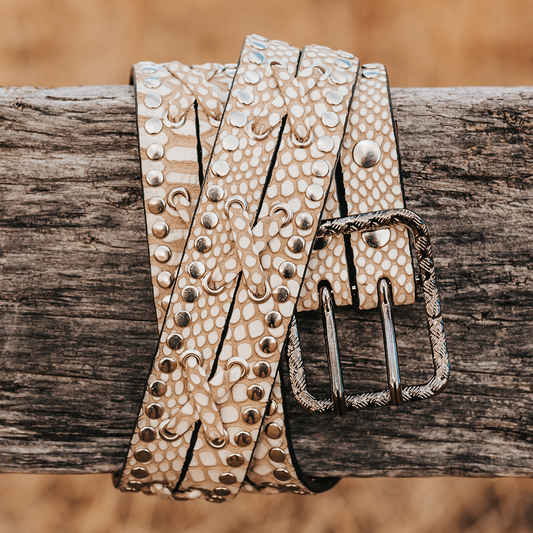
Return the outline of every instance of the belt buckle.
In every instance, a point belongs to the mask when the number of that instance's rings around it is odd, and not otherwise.
[[[375,230],[400,224],[407,226],[414,236],[415,248],[421,276],[434,370],[432,378],[424,384],[402,387],[400,377],[391,302],[392,294],[389,280],[383,277],[378,283],[379,307],[382,321],[388,382],[388,389],[377,391],[370,391],[353,395],[345,395],[333,309],[333,298],[328,286],[322,286],[319,293],[325,332],[331,390],[331,399],[317,400],[308,390],[296,320],[293,315],[288,339],[287,350],[290,380],[293,394],[300,405],[309,411],[315,413],[333,411],[337,414],[343,414],[348,410],[353,410],[390,405],[398,405],[415,400],[427,399],[441,393],[448,383],[449,373],[449,362],[438,291],[436,285],[432,251],[429,240],[427,226],[417,214],[407,209],[393,209],[340,218],[323,222],[318,230],[317,237],[323,237],[332,235]]]

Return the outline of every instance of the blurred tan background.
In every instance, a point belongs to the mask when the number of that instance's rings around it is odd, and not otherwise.
[[[131,63],[142,60],[163,61],[177,59],[190,64],[211,61],[236,62],[245,35],[254,32],[302,46],[313,42],[353,52],[365,62],[380,60],[387,65],[393,86],[520,85],[533,85],[533,0],[271,0],[242,2],[238,0],[0,0],[0,85],[33,85],[46,86],[127,84]],[[57,476],[0,474],[0,533],[80,533],[209,532],[342,533],[347,532],[382,533],[524,532],[533,530],[533,481],[508,479],[493,480],[455,479],[345,479],[332,492],[308,498],[289,495],[262,497],[241,495],[235,502],[221,506],[202,502],[171,503],[140,495],[122,494],[112,488],[110,476]]]

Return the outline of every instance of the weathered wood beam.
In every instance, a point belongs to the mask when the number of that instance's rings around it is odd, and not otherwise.
[[[48,89],[10,88],[0,90],[0,472],[109,472],[118,470],[124,457],[157,341],[140,186],[133,93],[129,86]],[[302,465],[310,474],[364,476],[495,475],[532,476],[533,386],[533,280],[531,262],[533,251],[533,88],[456,88],[452,89],[399,89],[392,91],[399,131],[407,204],[427,221],[431,232],[452,366],[451,382],[446,392],[433,400],[397,408],[351,413],[343,417],[309,415],[289,401],[293,439]],[[379,315],[344,309],[337,312],[347,388],[354,391],[381,388],[386,381]],[[395,308],[403,381],[424,380],[431,371],[422,308]],[[300,320],[309,378],[318,396],[327,394],[328,387],[319,316],[307,313]]]

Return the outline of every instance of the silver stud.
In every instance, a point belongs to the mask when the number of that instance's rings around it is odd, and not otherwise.
[[[340,120],[337,114],[333,112],[324,112],[321,118],[323,124],[328,127],[333,128],[337,126]]]
[[[339,105],[343,100],[342,94],[338,91],[336,90],[331,90],[326,93],[326,101],[331,105]]]
[[[222,187],[218,185],[211,185],[207,190],[207,196],[209,200],[213,202],[217,202],[223,199],[224,197],[224,191]]]
[[[200,278],[205,274],[205,270],[206,270],[205,266],[202,262],[198,261],[193,261],[189,266],[189,273],[192,277],[196,279]]]
[[[226,75],[230,78],[232,78],[234,77],[236,73],[236,69],[226,69],[225,71]],[[232,85],[230,84],[229,84],[230,86]]]
[[[344,84],[348,81],[348,77],[345,72],[339,71],[335,71],[331,74],[330,78],[335,84],[340,85]]]
[[[239,454],[234,453],[227,456],[226,461],[229,466],[234,468],[237,467],[242,466],[244,462],[244,457],[240,454]]]
[[[218,496],[227,496],[231,494],[231,491],[228,489],[224,487],[216,487],[213,489],[213,493]]]
[[[258,410],[254,408],[248,408],[243,411],[242,416],[243,419],[245,423],[250,424],[250,425],[255,424],[261,420],[261,416]]]
[[[132,476],[136,478],[141,479],[145,478],[148,476],[148,472],[145,468],[141,467],[136,467],[131,470],[131,472]]]
[[[275,328],[279,327],[282,323],[282,315],[277,311],[269,311],[265,317],[265,320],[267,327],[271,328]]]
[[[313,221],[313,217],[310,213],[306,212],[302,212],[297,215],[296,219],[296,223],[297,227],[303,230],[306,230],[312,227]]]
[[[167,338],[166,345],[173,350],[177,350],[181,348],[183,344],[183,338],[180,334],[176,333],[171,333]]]
[[[275,462],[280,463],[284,463],[285,461],[285,452],[280,448],[272,448],[269,452],[269,457]]]
[[[318,201],[322,199],[324,195],[324,191],[322,187],[320,185],[316,184],[312,184],[307,187],[306,192],[306,197],[313,201]]]
[[[259,385],[255,384],[250,386],[247,389],[247,394],[248,398],[254,401],[258,401],[262,399],[264,395],[264,388]]]
[[[206,236],[200,236],[196,239],[195,243],[195,247],[199,252],[204,253],[208,252],[211,248],[212,244],[212,242],[210,238]]]
[[[265,353],[269,354],[274,352],[276,350],[277,346],[277,341],[274,337],[270,336],[265,336],[260,340],[259,345],[260,349]]]
[[[253,41],[250,44],[250,46],[258,50],[264,50],[268,48],[268,45],[263,42]]]
[[[276,439],[280,437],[282,433],[282,429],[281,428],[278,424],[274,423],[271,423],[266,426],[266,433],[269,438],[271,438]]]
[[[190,313],[189,312],[184,310],[181,310],[176,313],[175,313],[174,317],[176,324],[180,327],[187,327],[190,322],[191,318],[192,318]]]
[[[289,261],[286,261],[281,264],[278,269],[280,274],[282,278],[286,279],[290,279],[294,276],[296,272],[296,268],[295,264]],[[278,327],[276,326],[269,326],[272,327]]]
[[[163,173],[159,170],[153,169],[148,172],[146,176],[146,180],[148,184],[155,187],[160,185],[163,183],[164,179]]]
[[[203,213],[200,220],[201,220],[201,224],[207,229],[214,229],[218,223],[218,215],[212,211],[208,211],[208,212]]]
[[[237,127],[244,127],[248,121],[248,119],[245,113],[238,111],[231,113],[228,117],[228,121],[232,126]]]
[[[153,74],[157,72],[157,68],[151,66],[148,66],[140,68],[140,71],[145,74]]]
[[[157,238],[163,238],[167,236],[169,232],[169,228],[167,224],[165,222],[159,221],[152,226],[152,234]]]
[[[160,404],[156,403],[152,403],[147,405],[144,409],[145,409],[145,413],[148,417],[152,419],[156,419],[160,418],[163,415],[164,411],[164,407]]]
[[[193,303],[198,297],[200,293],[198,288],[194,286],[188,285],[190,286],[185,286],[182,290],[181,295],[184,301],[188,303]]]
[[[173,274],[167,271],[163,271],[158,274],[157,279],[158,284],[163,288],[169,288],[172,284],[174,280]]]
[[[160,370],[164,373],[170,374],[175,371],[177,367],[177,363],[175,359],[170,357],[165,357],[167,358],[163,358],[159,363],[159,366]]]
[[[358,165],[364,168],[369,168],[378,163],[381,157],[381,152],[377,143],[369,139],[365,139],[356,144],[353,150],[353,159]]]
[[[155,256],[156,260],[162,263],[168,262],[170,259],[172,254],[170,249],[166,246],[159,246],[155,249],[154,254],[154,258]]]
[[[158,108],[162,103],[162,97],[159,95],[154,93],[150,93],[145,96],[144,101],[145,106],[152,109]]]
[[[380,74],[380,72],[376,70],[363,70],[362,73],[363,77],[369,79],[375,78],[379,76]]]
[[[143,83],[148,88],[158,88],[161,84],[162,82],[160,78],[155,76],[151,76],[146,78],[145,79]]]
[[[267,42],[268,40],[268,39],[260,35],[256,34],[252,34],[251,37],[256,40],[258,41]]]
[[[153,160],[158,160],[162,158],[164,154],[164,149],[162,145],[155,143],[150,145],[149,145],[146,150],[148,158],[149,158]]]
[[[347,68],[351,67],[352,63],[348,59],[342,58],[337,58],[334,63],[337,66],[340,68],[347,69]]]
[[[273,473],[275,478],[279,480],[280,481],[288,481],[291,479],[291,475],[288,470],[284,469],[275,469]]]
[[[330,171],[330,166],[327,161],[321,160],[317,160],[312,163],[311,170],[312,174],[318,177],[324,177],[328,175]]]
[[[334,141],[331,137],[327,136],[322,136],[317,139],[317,149],[324,153],[328,153],[332,151],[335,145]]]
[[[167,390],[167,385],[164,381],[158,380],[154,380],[150,385],[150,392],[151,392],[153,396],[160,397],[164,396]]]
[[[319,237],[315,240],[313,248],[315,250],[321,250],[327,247],[332,238],[333,237],[329,236],[327,237]]]
[[[362,66],[363,69],[377,69],[381,67],[381,64],[377,63],[367,63]]]
[[[251,62],[258,65],[262,65],[265,61],[265,57],[262,53],[257,51],[253,51],[248,54],[248,57]]]
[[[288,288],[282,285],[280,285],[272,290],[272,295],[275,301],[279,303],[283,303],[287,301],[288,300],[290,296],[290,292]]]
[[[166,206],[165,201],[161,198],[156,197],[149,200],[148,207],[150,211],[151,212],[155,214],[159,214],[163,212],[164,211]]]
[[[387,228],[377,230],[365,232],[362,235],[363,241],[369,246],[373,248],[379,248],[385,246],[390,240],[390,230]]]
[[[144,127],[147,133],[152,134],[157,134],[162,131],[163,124],[161,120],[157,118],[153,117],[152,117],[145,122]]]
[[[168,310],[171,300],[171,295],[165,295],[161,301],[161,306],[162,306],[164,310]]]
[[[139,437],[141,441],[146,442],[152,442],[157,437],[156,432],[153,428],[149,427],[143,427],[139,432]]]
[[[222,473],[219,477],[219,481],[224,484],[234,484],[237,480],[236,476],[234,474],[230,473]]]
[[[230,171],[230,167],[227,161],[223,160],[217,160],[210,164],[210,170],[213,175],[217,177],[223,177],[227,175]]]
[[[259,361],[254,364],[253,369],[253,373],[258,377],[263,378],[267,377],[270,373],[271,372],[271,368],[270,364],[265,361]]]
[[[305,242],[303,238],[299,236],[293,236],[288,240],[287,245],[288,249],[292,252],[296,254],[300,253],[304,250],[305,246]]]
[[[144,448],[143,448],[136,450],[134,454],[135,459],[140,462],[148,462],[152,459],[152,455],[150,451]]]
[[[277,413],[277,402],[273,399],[272,398],[267,406],[267,409],[266,416],[270,417]]]
[[[239,148],[239,139],[234,135],[229,134],[225,136],[222,140],[221,144],[224,149],[231,152]]]
[[[337,53],[340,56],[347,59],[353,59],[354,57],[354,55],[348,52],[346,52],[342,50],[338,50]]]
[[[252,70],[248,70],[244,72],[243,77],[245,82],[249,84],[257,84],[261,80],[261,76],[259,72]]]
[[[248,105],[252,104],[254,100],[254,96],[253,92],[247,89],[241,89],[237,95],[237,100],[244,105]]]

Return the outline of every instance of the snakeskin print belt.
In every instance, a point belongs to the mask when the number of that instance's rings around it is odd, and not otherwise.
[[[418,215],[405,209],[387,75],[382,64],[361,65],[352,54],[314,45],[299,50],[289,44],[253,35],[245,40],[239,64],[188,66],[175,62],[165,64],[139,63],[134,68],[143,187],[154,296],[160,337],[124,469],[114,482],[123,491],[140,491],[173,500],[204,498],[215,503],[231,500],[240,491],[314,493],[329,489],[337,480],[311,478],[302,473],[288,439],[279,368],[281,353],[287,353],[292,390],[299,404],[312,412],[345,411],[428,398],[443,390],[448,380],[448,358],[427,228]],[[381,308],[389,389],[348,396],[344,394],[332,303],[357,306],[361,309]],[[415,272],[409,243],[412,234],[424,295],[435,374],[425,385],[401,385],[391,305],[407,305],[415,301]],[[308,393],[294,312],[321,308],[324,317],[331,382],[331,399],[318,400]]]

